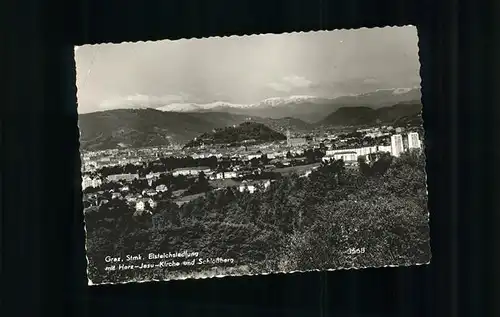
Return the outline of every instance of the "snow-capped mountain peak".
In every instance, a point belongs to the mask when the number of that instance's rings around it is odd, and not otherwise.
[[[269,106],[273,107],[292,103],[298,103],[318,99],[318,97],[312,96],[302,95],[304,96],[296,95],[295,96],[283,97],[276,97],[268,98],[256,104],[256,106]]]
[[[321,104],[331,102],[339,98],[351,97],[356,99],[367,98],[372,98],[372,96],[377,96],[377,94],[383,93],[383,95],[403,95],[410,92],[416,88],[390,88],[388,89],[379,89],[375,91],[366,93],[347,95],[336,97],[328,98],[306,95],[295,95],[284,97],[274,97],[268,98],[256,103],[250,104],[241,104],[222,101],[217,101],[209,103],[173,103],[157,108],[157,110],[175,112],[186,112],[209,111],[214,111],[226,109],[259,109],[279,107],[288,105],[305,103],[308,102]]]
[[[407,93],[414,89],[415,88],[396,88],[394,89],[393,90],[393,94],[395,95]]]
[[[201,110],[199,106],[197,104],[189,103],[172,103],[155,109],[157,110],[169,112],[184,112],[197,111]]]
[[[215,102],[204,104],[198,106],[204,109],[224,108],[247,108],[251,106],[252,105],[243,104],[239,104],[222,101],[217,101]]]
[[[213,110],[219,108],[248,108],[252,105],[242,104],[237,104],[228,102],[220,101],[216,101],[216,102],[200,104],[194,103],[174,103],[163,106],[155,109],[162,111],[173,112],[188,112],[208,110]]]
[[[215,110],[218,108],[248,109],[252,108],[265,107],[272,107],[290,104],[291,103],[298,103],[319,98],[312,96],[290,96],[288,97],[277,97],[269,98],[257,103],[251,104],[240,104],[222,101],[217,101],[209,103],[200,104],[196,103],[174,103],[170,104],[157,108],[157,110],[173,112],[187,112],[209,110]]]

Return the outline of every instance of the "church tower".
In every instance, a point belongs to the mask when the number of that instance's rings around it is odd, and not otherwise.
[[[286,133],[287,139],[287,146],[290,146],[291,144],[291,140],[290,131],[291,130],[287,129],[287,135]]]

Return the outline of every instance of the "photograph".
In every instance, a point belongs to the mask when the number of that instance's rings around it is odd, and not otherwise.
[[[422,265],[430,264],[431,256],[424,128],[417,27],[410,26],[399,27],[345,29],[291,33],[96,44],[75,46],[75,55],[83,212],[85,224],[88,285],[92,285],[273,274]]]

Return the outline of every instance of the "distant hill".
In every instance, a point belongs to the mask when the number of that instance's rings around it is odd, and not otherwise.
[[[276,118],[281,118],[287,116],[300,119],[310,123],[318,122],[331,113],[341,108],[352,107],[367,107],[375,109],[391,106],[399,103],[420,100],[421,96],[420,89],[417,88],[413,89],[393,89],[379,90],[363,94],[355,95],[343,96],[331,99],[317,98],[307,98],[293,99],[286,102],[279,101],[273,106],[269,106],[269,103],[260,105],[254,108],[238,110],[250,114],[258,114],[263,117]]]
[[[302,120],[290,117],[279,118],[281,119],[265,118],[255,118],[254,121],[264,124],[272,129],[285,134],[288,129],[295,132],[306,132],[310,131],[315,128],[314,124],[306,122]]]
[[[420,101],[407,102],[399,103],[390,107],[386,107],[380,108],[376,110],[376,119],[384,123],[390,124],[394,126],[407,126],[405,125],[422,126],[422,119],[421,115],[422,111],[422,105]]]
[[[343,107],[335,111],[319,122],[318,125],[323,126],[355,126],[375,124],[388,124],[397,126],[416,125],[421,125],[421,118],[422,104],[418,101],[411,102],[399,103],[392,106],[375,109],[368,107]]]
[[[188,113],[192,116],[211,123],[216,127],[223,127],[249,121],[252,122],[261,123],[279,132],[284,132],[289,129],[295,131],[306,132],[312,130],[315,126],[314,124],[306,122],[302,120],[290,117],[276,118],[267,118],[259,116],[252,116],[222,112],[197,112],[195,113]]]
[[[247,121],[261,123],[266,125],[277,131],[286,131],[286,129],[311,129],[313,126],[300,120],[292,118],[272,119],[220,112],[201,113],[189,113],[167,112],[147,108],[145,109],[121,109],[83,114],[79,115],[80,141],[82,150],[98,150],[120,148],[131,148],[168,145],[173,143],[183,144],[204,133],[219,128],[240,124]]]
[[[225,144],[232,145],[237,145],[242,144],[246,141],[253,143],[260,143],[285,140],[286,136],[276,131],[261,123],[253,122],[245,122],[239,125],[227,127],[219,129],[214,129],[214,131],[202,134],[186,144],[186,147],[193,147],[203,145]]]
[[[392,125],[396,127],[404,127],[409,126],[423,128],[423,120],[421,114],[412,114],[414,115],[405,116],[401,117],[393,122]]]

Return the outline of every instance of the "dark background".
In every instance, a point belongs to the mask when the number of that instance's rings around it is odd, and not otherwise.
[[[2,72],[4,93],[1,107],[2,163],[1,175],[2,245],[2,316],[219,316],[223,315],[304,316],[500,316],[493,304],[498,295],[498,238],[493,236],[493,227],[498,219],[498,134],[499,46],[498,1],[358,1],[297,1],[242,1],[165,0],[149,1],[103,0],[75,1],[9,0],[1,2],[0,21],[6,22],[2,36]],[[415,24],[419,30],[422,85],[428,161],[428,180],[433,256],[431,266],[374,269],[298,274],[134,284],[88,288],[85,275],[84,234],[80,192],[77,115],[73,46],[91,43],[183,38],[383,26]]]

